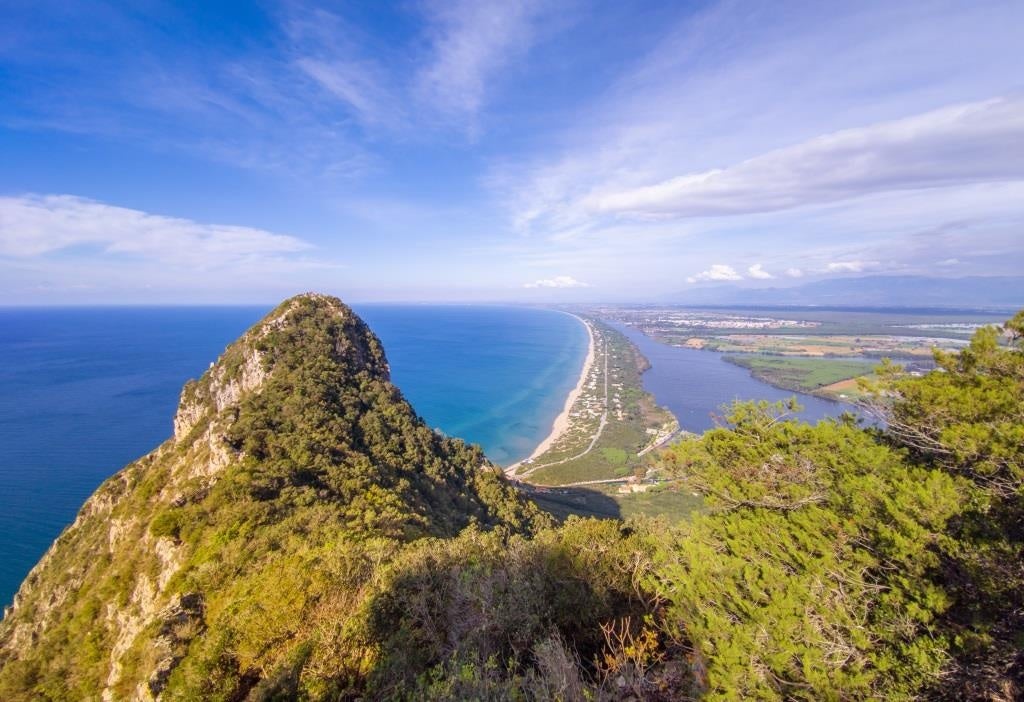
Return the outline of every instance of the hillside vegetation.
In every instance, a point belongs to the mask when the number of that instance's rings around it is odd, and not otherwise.
[[[559,527],[517,493],[475,447],[439,436],[424,425],[390,382],[380,344],[348,308],[332,298],[310,294],[289,300],[233,345],[200,380],[185,387],[173,439],[105,482],[27,580],[0,628],[0,699],[332,700],[353,699],[459,700],[1014,699],[1022,693],[1024,477],[1024,312],[1005,325],[1011,343],[1000,345],[997,330],[983,329],[961,355],[937,354],[940,371],[914,379],[887,365],[878,374],[871,409],[886,418],[886,430],[864,430],[850,418],[811,426],[790,420],[788,406],[742,403],[731,408],[728,425],[667,449],[658,459],[681,489],[705,495],[705,507],[686,521],[569,519]]]

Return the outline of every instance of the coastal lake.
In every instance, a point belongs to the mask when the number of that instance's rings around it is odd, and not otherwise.
[[[798,417],[812,423],[827,417],[835,417],[854,408],[845,404],[774,387],[751,376],[749,370],[722,360],[722,354],[716,352],[671,346],[654,340],[641,332],[629,326],[604,320],[608,324],[624,334],[643,354],[652,365],[642,376],[644,388],[655,397],[657,403],[667,408],[675,415],[684,429],[698,434],[715,426],[715,415],[723,415],[722,408],[736,400],[758,400],[779,401],[795,396],[803,409]]]

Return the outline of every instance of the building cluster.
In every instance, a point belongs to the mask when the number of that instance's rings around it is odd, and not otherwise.
[[[590,368],[581,393],[570,412],[570,418],[584,421],[598,418],[605,412],[605,404],[602,390],[599,386],[604,366],[602,354],[606,352],[602,336],[598,331],[594,329],[594,345],[598,352]]]
[[[672,307],[650,308],[632,308],[610,307],[601,309],[602,315],[625,323],[645,331],[689,329],[725,330],[736,329],[757,330],[786,329],[802,329],[819,327],[821,323],[816,321],[786,319],[721,312],[698,311]]]
[[[662,313],[654,315],[645,315],[627,323],[641,328],[660,329],[697,329],[720,330],[740,329],[745,330],[802,329],[819,327],[820,323],[815,321],[724,315],[681,313]]]

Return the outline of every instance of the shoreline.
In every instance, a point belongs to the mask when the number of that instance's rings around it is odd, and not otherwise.
[[[513,478],[517,469],[525,463],[535,459],[547,451],[569,428],[569,419],[572,408],[582,391],[596,358],[596,348],[592,326],[589,322],[574,314],[565,312],[579,321],[586,328],[588,335],[588,350],[576,386],[569,392],[562,410],[555,418],[548,434],[527,457],[516,462],[504,468],[506,475]]]

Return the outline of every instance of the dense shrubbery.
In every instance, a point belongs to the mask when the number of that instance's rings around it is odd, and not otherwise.
[[[110,521],[88,519],[61,542],[42,577],[54,579],[42,592],[67,598],[41,637],[12,656],[10,622],[5,622],[0,699],[71,699],[89,697],[108,681],[110,653],[120,634],[107,613],[131,601],[138,572],[161,565],[148,542],[175,543],[185,556],[166,589],[180,599],[164,623],[142,631],[126,650],[114,696],[128,697],[153,678],[158,659],[173,661],[158,678],[165,700],[484,699],[510,700],[717,699],[1012,699],[1021,693],[1022,569],[1024,418],[1024,313],[1010,322],[1011,346],[1000,345],[995,332],[982,330],[962,355],[938,355],[941,371],[915,379],[884,369],[872,408],[886,418],[886,429],[863,429],[849,419],[810,426],[787,419],[785,405],[739,404],[728,417],[730,424],[665,452],[662,466],[686,488],[706,495],[707,509],[688,522],[578,520],[554,527],[518,497],[473,447],[437,436],[423,425],[389,382],[376,342],[356,343],[366,331],[327,317],[317,300],[300,302],[291,324],[276,327],[258,342],[271,379],[237,406],[227,438],[244,455],[210,485],[191,485],[168,504],[164,489],[182,455],[204,455],[198,442],[187,454],[165,447],[101,489],[118,500],[111,517],[137,526],[108,553]],[[17,616],[30,622],[42,596],[19,606]],[[211,387],[202,380],[187,391],[200,399]],[[70,591],[64,584],[82,572],[84,585]]]
[[[426,541],[407,551],[388,568],[382,590],[370,600],[368,637],[380,646],[381,660],[371,677],[373,696],[415,699],[430,697],[581,699],[585,690],[594,698],[617,699],[622,691],[616,679],[624,675],[646,692],[660,692],[669,699],[686,691],[689,681],[677,674],[675,682],[662,678],[657,686],[637,679],[638,665],[653,665],[656,650],[670,648],[679,656],[682,642],[663,638],[661,601],[647,586],[656,537],[650,525],[624,529],[618,523],[571,519],[561,530],[543,530],[531,539],[468,531],[455,540]],[[655,638],[648,650],[627,652],[608,638],[601,626],[625,628],[631,641],[645,632]]]
[[[847,422],[824,421],[816,427],[781,420],[780,407],[740,405],[729,418],[734,428],[710,430],[701,440],[678,445],[669,455],[670,464],[691,486],[707,494],[712,512],[697,519],[661,553],[657,575],[678,623],[694,642],[696,653],[706,662],[709,699],[741,697],[802,699],[908,697],[942,666],[944,642],[935,622],[949,601],[930,577],[938,565],[938,546],[947,523],[962,510],[958,482],[942,472],[907,465],[902,454],[879,444],[869,434]]]
[[[1003,325],[1002,334],[1007,344],[1000,344],[1000,329],[980,328],[967,348],[958,354],[936,352],[939,370],[921,378],[903,377],[894,366],[884,370],[873,407],[889,422],[885,439],[908,450],[914,462],[969,479],[971,488],[962,492],[963,514],[948,527],[938,580],[952,601],[942,624],[951,642],[951,660],[929,694],[944,699],[1015,699],[1024,696],[1024,343],[1024,310]]]

